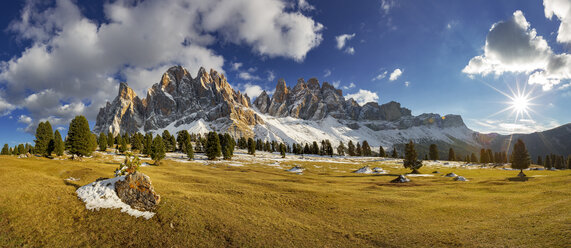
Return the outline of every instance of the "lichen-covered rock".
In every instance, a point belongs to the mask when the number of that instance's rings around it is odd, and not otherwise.
[[[123,181],[117,181],[115,184],[115,189],[119,198],[125,203],[138,210],[145,211],[150,211],[155,209],[160,202],[160,196],[155,192],[150,179],[147,175],[139,172],[135,172],[127,175]]]

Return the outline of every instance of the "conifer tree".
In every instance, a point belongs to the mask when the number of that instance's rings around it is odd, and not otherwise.
[[[481,149],[480,152],[480,163],[486,164],[484,163],[489,163],[488,155],[485,149]]]
[[[147,155],[151,155],[152,151],[153,136],[152,133],[146,133],[144,137],[143,146],[143,154]]]
[[[220,140],[218,134],[214,131],[212,131],[208,133],[207,138],[205,155],[207,156],[208,160],[213,160],[220,156],[221,156],[221,149]]]
[[[537,163],[535,164],[539,165],[543,165],[542,156],[538,156],[537,159]]]
[[[429,156],[430,160],[437,160],[439,159],[439,155],[437,145],[435,144],[431,144],[429,148]]]
[[[185,141],[184,148],[189,160],[194,160],[194,150],[191,142],[190,137],[189,138],[184,140]]]
[[[393,158],[398,158],[398,154],[396,150],[396,147],[393,147],[393,150],[391,156]]]
[[[280,143],[279,147],[280,153],[283,159],[284,158],[286,157],[286,146],[282,143]]]
[[[337,154],[340,156],[344,156],[345,154],[345,147],[342,141],[341,140],[337,148]]]
[[[363,156],[371,156],[372,154],[371,148],[370,147],[367,141],[365,139],[362,144],[362,152]]]
[[[571,155],[568,155],[567,160],[567,169],[571,169]]]
[[[97,139],[97,135],[94,134],[90,132],[89,139],[89,147],[90,153],[96,151],[96,150],[98,146]]]
[[[380,145],[379,150],[379,157],[386,157],[386,153],[382,145]]]
[[[91,153],[92,144],[91,139],[92,136],[87,119],[84,116],[80,115],[74,118],[71,122],[68,129],[68,134],[69,152],[74,155],[81,156],[89,156]]]
[[[326,154],[330,156],[331,158],[333,155],[333,148],[330,141],[329,140],[325,140],[325,148],[326,146],[325,150]]]
[[[107,141],[107,135],[103,133],[102,132],[99,136],[99,138],[98,142],[99,148],[101,152],[105,152],[108,144]]]
[[[356,152],[355,154],[355,146],[351,140],[350,140],[348,144],[347,152],[349,156],[355,156]]]
[[[405,155],[403,163],[404,167],[407,168],[412,169],[412,173],[417,174],[419,173],[418,169],[422,167],[422,162],[417,160],[418,156],[417,153],[415,149],[414,144],[411,140],[409,143],[405,145]]]
[[[450,148],[449,150],[448,161],[455,161],[456,159],[455,153],[453,149],[454,148]]]
[[[10,155],[9,146],[8,144],[5,144],[2,149],[1,154],[2,155]]]
[[[116,145],[115,147],[117,150],[121,147],[119,147],[122,142],[123,138],[119,133],[115,138],[115,145]]]
[[[544,167],[548,169],[551,169],[552,167],[551,159],[549,155],[546,155]]]
[[[54,136],[54,151],[57,156],[61,156],[64,154],[65,146],[60,134],[59,130],[56,130]],[[23,151],[24,146],[22,145],[21,146]]]
[[[515,169],[520,169],[520,175],[525,176],[525,174],[523,174],[523,169],[529,168],[530,164],[530,159],[526,148],[524,142],[520,139],[518,139],[516,143],[514,145],[512,157],[512,162],[511,167]]]
[[[36,153],[46,157],[50,156],[50,155],[53,150],[53,130],[51,125],[48,120],[44,122],[40,122],[36,130],[36,137],[35,141]]]
[[[136,134],[132,136],[131,143],[131,150],[135,151],[135,150],[140,152],[142,149],[142,136],[140,133],[136,133]]]
[[[122,137],[120,140],[120,144],[118,144],[118,148],[120,153],[125,153],[127,150],[127,141],[126,137]]]
[[[160,161],[165,158],[166,153],[165,148],[162,137],[158,134],[153,140],[152,142],[150,154],[152,159],[155,160],[155,165],[160,165]]]
[[[252,139],[254,138],[248,138],[247,144],[248,146],[248,154],[253,155],[255,155],[256,149],[256,142]]]
[[[362,150],[361,146],[359,142],[358,141],[356,147],[355,152],[355,156],[362,156]]]
[[[180,151],[186,153],[186,146],[191,140],[191,138],[189,132],[186,130],[181,130],[183,131],[179,131],[177,135],[177,139],[178,147]]]
[[[19,154],[26,154],[27,151],[26,150],[24,145],[23,144],[19,144],[18,147]],[[61,137],[60,135],[60,139],[61,141]],[[63,141],[62,142],[63,144]]]
[[[476,163],[478,162],[478,160],[475,154],[476,153],[471,153],[471,154],[470,158],[471,162]]]
[[[314,154],[319,154],[319,147],[316,141],[313,141],[311,149],[311,153]]]
[[[115,144],[114,135],[110,132],[108,132],[107,137],[107,147],[112,148],[113,148],[114,142]]]

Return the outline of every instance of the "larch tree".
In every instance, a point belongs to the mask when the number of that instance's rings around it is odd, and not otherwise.
[[[161,160],[165,158],[166,153],[165,148],[162,137],[158,135],[153,139],[150,151],[151,159],[155,160],[155,165],[160,165]]]
[[[518,139],[516,143],[514,145],[512,156],[512,160],[511,167],[515,169],[520,169],[520,173],[519,176],[523,177],[527,176],[523,173],[523,169],[527,169],[530,165],[530,158],[528,152],[524,143],[521,139]]]
[[[65,146],[60,133],[59,130],[56,130],[54,136],[54,153],[58,156],[63,156],[65,148]],[[22,148],[24,148],[23,146],[22,144]]]
[[[405,155],[403,163],[404,167],[407,168],[412,169],[412,173],[414,174],[418,174],[419,173],[418,168],[419,170],[422,166],[422,162],[417,159],[418,157],[417,153],[415,149],[414,144],[411,140],[409,143],[405,145]]]
[[[432,160],[439,160],[439,156],[438,149],[436,144],[431,144],[429,148],[429,159]]]

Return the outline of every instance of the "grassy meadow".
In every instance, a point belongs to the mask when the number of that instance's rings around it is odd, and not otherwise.
[[[111,177],[121,160],[101,154],[83,161],[55,160],[43,158],[18,158],[10,156],[0,156],[0,247],[115,247],[119,246],[154,247],[568,247],[571,239],[571,171],[525,171],[530,179],[524,182],[511,180],[519,172],[496,169],[440,168],[424,167],[419,170],[425,174],[437,170],[443,173],[430,177],[410,177],[412,183],[400,184],[389,183],[396,175],[409,172],[394,162],[369,160],[345,160],[341,162],[290,160],[279,161],[281,167],[269,166],[270,161],[250,159],[244,154],[239,161],[209,163],[202,161],[184,163],[167,159],[159,166],[142,167],[141,171],[150,176],[156,191],[162,199],[154,217],[148,220],[132,217],[116,209],[86,210],[83,202],[77,198],[75,191],[77,187],[87,184],[100,177]],[[390,172],[385,175],[360,175],[349,172],[365,165],[384,168]],[[449,172],[454,172],[471,180],[467,182],[457,182],[441,176]],[[283,170],[298,164],[306,169],[302,176]],[[70,177],[81,179],[77,181],[64,180]],[[233,162],[243,166],[230,166]]]

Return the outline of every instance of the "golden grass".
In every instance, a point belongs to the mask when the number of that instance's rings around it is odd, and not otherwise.
[[[332,164],[325,162],[311,162],[289,161],[281,164],[305,166],[306,170],[301,176],[258,163],[247,164],[242,167],[233,167],[223,164],[179,163],[167,160],[160,166],[142,167],[141,171],[150,176],[156,191],[161,195],[162,201],[155,216],[149,220],[133,217],[116,210],[88,211],[75,194],[76,187],[89,183],[100,177],[111,177],[119,162],[105,156],[80,162],[39,158],[21,159],[0,155],[0,247],[109,247],[126,246],[149,247],[417,247],[451,247],[455,246],[480,247],[568,247],[571,236],[571,171],[530,171],[525,173],[533,177],[527,182],[510,181],[518,172],[493,169],[481,169],[437,168],[442,173],[454,172],[467,178],[470,182],[456,182],[440,176],[422,178],[416,177],[408,184],[389,184],[396,174],[409,172],[384,162],[364,162],[357,164]],[[392,175],[356,175],[348,172],[364,165],[384,167]],[[76,182],[65,182],[69,176],[82,179]],[[421,172],[430,173],[435,168],[422,168]]]

